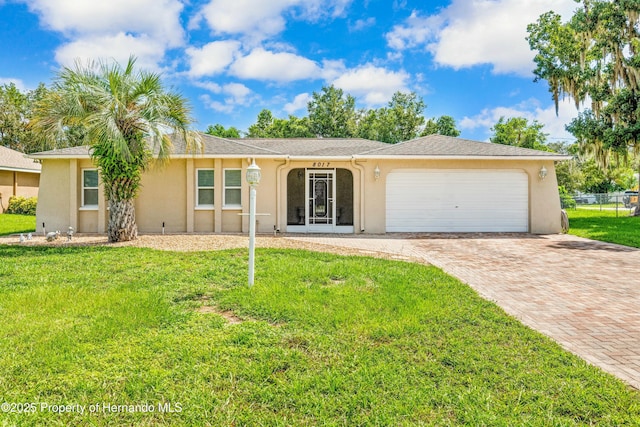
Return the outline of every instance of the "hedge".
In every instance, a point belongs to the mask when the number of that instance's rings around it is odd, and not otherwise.
[[[9,199],[8,209],[7,207],[6,213],[13,214],[36,215],[37,197],[26,198],[21,196],[12,196]]]

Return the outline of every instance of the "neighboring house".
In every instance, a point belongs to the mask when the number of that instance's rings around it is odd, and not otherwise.
[[[4,212],[8,206],[9,197],[13,196],[34,197],[38,195],[38,191],[41,169],[41,165],[32,159],[27,158],[25,154],[0,145],[0,213]]]
[[[202,134],[203,151],[195,154],[185,152],[184,142],[176,141],[170,163],[161,169],[151,170],[143,174],[141,191],[136,201],[136,220],[141,233],[183,233],[229,233],[248,232],[249,188],[244,177],[252,158],[261,169],[262,178],[257,190],[257,232],[381,233],[390,232],[511,232],[556,233],[561,232],[559,199],[554,163],[569,157],[552,153],[436,135],[429,136],[393,145],[362,139],[225,139]],[[86,146],[31,154],[33,158],[41,160],[43,177],[37,210],[37,230],[67,229],[70,225],[80,232],[105,233],[108,215],[102,186]],[[541,178],[541,169],[547,176]]]

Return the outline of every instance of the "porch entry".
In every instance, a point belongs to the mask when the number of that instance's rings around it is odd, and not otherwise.
[[[289,172],[287,180],[287,232],[347,233],[353,233],[353,178],[350,170],[344,169],[308,169],[296,168]]]

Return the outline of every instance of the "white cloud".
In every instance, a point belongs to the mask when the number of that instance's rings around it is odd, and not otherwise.
[[[222,101],[218,100],[214,100],[211,96],[207,94],[200,96],[200,100],[205,104],[205,106],[216,111],[228,113],[232,112],[236,106],[247,106],[255,97],[250,89],[244,85],[239,83],[229,83],[224,85],[220,85],[212,82],[199,82],[195,85],[205,89],[215,94],[226,95]]]
[[[285,21],[281,14],[287,8],[297,3],[298,0],[272,0],[268,2],[257,0],[213,0],[199,12],[210,28],[217,34],[240,34],[253,33],[263,38],[277,34],[285,28]]]
[[[372,106],[385,104],[390,101],[394,93],[398,91],[404,92],[408,91],[407,83],[410,75],[403,71],[393,71],[369,64],[353,69],[347,71],[332,82],[335,86],[356,97],[367,105]]]
[[[444,18],[439,15],[434,15],[425,17],[421,17],[414,11],[406,21],[404,25],[396,25],[391,32],[386,34],[387,43],[392,49],[401,50],[415,47],[427,44],[437,37],[438,32],[443,24]]]
[[[285,104],[283,108],[285,112],[289,114],[293,114],[298,111],[300,111],[307,108],[308,102],[310,101],[311,97],[309,93],[303,93],[296,96],[292,102]]]
[[[235,76],[240,78],[262,80],[281,82],[287,82],[315,78],[320,74],[320,68],[315,62],[303,57],[287,52],[274,53],[260,48],[256,48],[248,55],[238,59],[230,68],[230,73]]]
[[[213,93],[221,93],[222,89],[220,85],[216,83],[212,82],[198,81],[193,83],[195,84],[194,85],[201,88],[205,89]]]
[[[212,99],[209,95],[206,94],[199,97],[200,101],[204,104],[206,108],[212,109],[212,110],[228,114],[233,112],[234,108],[234,105],[230,103],[225,103],[218,101]]]
[[[116,34],[122,31],[149,35],[171,47],[175,47],[182,44],[184,32],[180,23],[180,14],[183,8],[182,2],[177,0],[119,0],[97,1],[57,0],[25,0],[31,10],[37,13],[45,26],[68,35],[79,34],[91,35],[96,34]]]
[[[66,66],[71,66],[78,60],[84,64],[91,60],[99,60],[110,62],[114,60],[122,65],[126,63],[131,54],[137,57],[136,64],[138,68],[154,71],[159,71],[158,64],[162,59],[165,51],[161,43],[146,36],[138,37],[122,33],[111,36],[96,36],[86,37],[64,45],[56,50],[55,57],[57,62]]]
[[[190,69],[189,74],[196,77],[217,74],[225,70],[233,61],[238,54],[240,47],[240,42],[234,41],[215,41],[207,44],[201,48],[190,47],[185,50],[189,57]]]
[[[326,59],[322,61],[322,66],[321,77],[327,81],[332,81],[338,78],[345,73],[347,69],[345,65],[343,60],[326,60]]]
[[[349,6],[352,2],[352,0],[300,0],[299,3],[302,8],[302,17],[307,20],[311,21],[315,21],[324,17],[327,16],[335,18],[345,16],[346,13]]]
[[[17,89],[22,92],[27,91],[28,89],[26,85],[21,79],[13,78],[4,78],[0,77],[0,86],[14,84]]]
[[[534,56],[528,45],[526,28],[528,24],[534,22],[541,14],[550,10],[554,10],[568,18],[578,5],[572,0],[453,0],[451,5],[434,15],[422,16],[415,12],[401,25],[397,25],[386,36],[388,45],[394,49],[423,48],[432,53],[437,64],[458,69],[481,64],[492,64],[494,73],[515,73],[530,76],[534,66],[532,61]]]
[[[61,33],[69,40],[56,51],[56,58],[62,65],[69,65],[77,58],[82,59],[89,58],[93,59],[114,58],[120,62],[125,61],[132,54],[138,56],[138,64],[157,71],[167,49],[183,46],[185,33],[180,22],[180,14],[184,6],[180,0],[119,0],[97,1],[57,0],[24,0],[30,10],[38,15],[44,27]]]
[[[353,32],[357,32],[373,26],[376,24],[376,18],[374,17],[370,17],[366,19],[359,19],[352,23],[349,23],[349,31]]]
[[[553,104],[545,107],[541,106],[539,101],[535,99],[530,99],[513,106],[501,106],[490,109],[485,109],[480,113],[472,117],[465,116],[459,123],[460,130],[468,129],[470,130],[481,129],[485,129],[487,136],[487,141],[491,133],[490,129],[496,124],[501,117],[508,119],[514,117],[523,117],[530,121],[536,120],[544,125],[543,131],[549,135],[549,140],[552,141],[559,139],[564,139],[571,140],[575,139],[570,133],[565,130],[565,126],[578,114],[573,101],[568,99],[561,101],[559,105],[558,115],[556,117],[555,107]]]
[[[246,86],[242,84],[238,83],[230,83],[222,86],[222,92],[231,96],[232,101],[233,100],[234,104],[245,105],[248,97],[252,93],[250,89]]]
[[[335,17],[342,16],[352,0],[272,0],[268,1],[260,0],[210,0],[190,22],[189,27],[196,28],[203,19],[215,34],[240,34],[259,42],[271,36],[278,34],[284,30],[286,25],[285,15],[297,19],[314,21],[327,16]]]

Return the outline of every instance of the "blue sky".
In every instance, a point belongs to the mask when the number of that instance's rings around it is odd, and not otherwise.
[[[49,85],[61,66],[72,65],[76,59],[108,59],[124,63],[132,53],[141,67],[162,73],[165,84],[186,96],[191,102],[198,130],[217,123],[246,130],[261,109],[268,108],[278,117],[306,115],[306,104],[312,93],[331,83],[356,97],[359,108],[375,108],[385,105],[396,91],[416,91],[426,102],[425,117],[453,116],[464,138],[488,140],[490,129],[500,117],[520,116],[543,123],[551,141],[571,138],[563,126],[578,114],[569,99],[561,104],[558,118],[545,82],[533,83],[533,56],[525,39],[526,25],[550,9],[568,18],[578,5],[572,0],[363,0],[0,0],[0,84],[13,82],[22,89],[34,89],[40,81]]]

